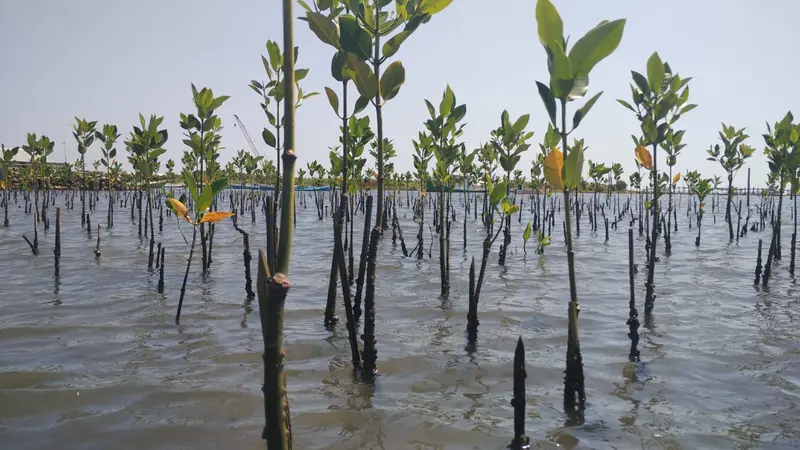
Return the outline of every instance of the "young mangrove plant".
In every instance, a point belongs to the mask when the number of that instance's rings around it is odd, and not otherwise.
[[[501,126],[491,132],[491,143],[497,152],[501,168],[506,172],[505,181],[506,187],[509,191],[512,182],[511,174],[521,159],[522,155],[531,145],[526,141],[533,136],[533,132],[524,132],[531,116],[524,114],[512,123],[506,110],[501,115]],[[511,240],[511,217],[507,216],[502,226],[504,238],[499,257],[498,265],[505,265],[506,256]],[[505,193],[510,196],[510,191]]]
[[[746,159],[750,158],[753,154],[755,149],[743,143],[749,136],[744,133],[745,128],[737,129],[722,122],[722,129],[719,133],[720,140],[723,142],[724,148],[720,148],[719,144],[713,146],[707,151],[709,155],[708,160],[718,162],[727,173],[728,181],[728,185],[725,215],[725,219],[728,223],[729,235],[729,241],[733,242],[734,238],[733,225],[733,221],[731,215],[731,207],[734,193],[733,182],[738,171],[744,166]]]
[[[282,160],[284,168],[281,205],[282,209],[280,217],[281,222],[275,271],[271,273],[263,252],[259,252],[258,295],[263,338],[265,346],[263,358],[265,367],[263,391],[265,400],[265,425],[262,436],[270,450],[288,450],[292,448],[290,416],[284,369],[283,332],[284,306],[290,285],[289,274],[293,229],[292,224],[295,196],[295,84],[294,59],[293,10],[293,0],[283,0],[284,41],[283,45],[286,56],[283,62],[284,88],[284,98],[288,100],[284,102],[284,142]]]
[[[381,222],[384,212],[384,178],[383,169],[384,135],[382,110],[384,103],[396,96],[405,80],[405,69],[400,61],[394,61],[382,72],[382,66],[387,59],[395,55],[404,41],[423,23],[428,22],[432,16],[446,8],[453,0],[398,1],[395,9],[386,8],[391,3],[384,0],[345,0],[345,4],[352,14],[339,15],[340,43],[341,50],[347,53],[348,64],[355,73],[354,81],[361,96],[369,98],[375,108],[377,139],[377,189],[376,224],[382,232]]]
[[[647,77],[635,71],[631,71],[633,80],[631,87],[633,105],[623,100],[616,100],[622,105],[636,114],[643,136],[635,149],[636,158],[642,166],[650,171],[650,180],[653,192],[649,205],[652,217],[651,228],[648,238],[649,250],[645,303],[645,321],[649,318],[655,302],[655,280],[656,248],[659,231],[660,207],[660,197],[661,193],[658,166],[658,147],[663,145],[674,123],[683,115],[694,109],[696,105],[687,103],[689,95],[688,84],[691,78],[683,78],[673,72],[668,63],[662,61],[655,51],[647,60]],[[652,147],[652,154],[648,151],[647,146]]]
[[[544,172],[548,181],[555,190],[562,190],[564,195],[565,235],[567,246],[568,270],[570,288],[568,337],[566,359],[564,402],[565,411],[571,414],[578,412],[579,417],[585,406],[585,394],[582,361],[578,336],[578,315],[579,311],[572,239],[571,206],[570,190],[575,188],[580,181],[583,162],[583,147],[577,144],[568,152],[567,138],[580,124],[602,93],[598,93],[574,113],[571,130],[567,131],[567,103],[584,97],[588,89],[588,77],[593,67],[616,49],[622,37],[626,19],[601,22],[574,43],[568,51],[561,18],[551,0],[538,0],[536,10],[539,40],[545,49],[550,77],[549,85],[537,81],[537,86],[551,122],[560,136],[564,153],[553,147],[544,161]],[[560,122],[556,117],[560,111]]]
[[[437,112],[431,101],[425,100],[430,117],[425,123],[430,139],[430,148],[435,158],[435,165],[432,173],[438,189],[437,207],[439,230],[439,259],[441,282],[441,296],[444,300],[449,296],[450,288],[449,274],[450,260],[449,235],[450,231],[450,213],[452,188],[455,183],[452,174],[454,165],[464,153],[464,144],[456,141],[462,136],[465,124],[461,123],[467,112],[467,108],[465,104],[458,105],[453,91],[448,84],[445,90]]]
[[[135,156],[136,166],[144,182],[147,195],[147,201],[145,213],[145,229],[147,234],[147,223],[150,227],[149,233],[150,235],[148,265],[148,269],[152,269],[154,261],[154,247],[155,243],[154,232],[154,222],[152,212],[152,201],[151,182],[156,172],[157,174],[158,157],[167,152],[163,147],[168,139],[168,133],[166,129],[158,129],[164,118],[151,115],[147,123],[143,115],[139,114],[140,127],[135,127],[129,138],[126,142],[126,146],[132,151]]]
[[[81,201],[82,205],[81,218],[81,224],[83,227],[86,223],[86,204],[85,200],[86,190],[86,186],[85,155],[88,149],[92,144],[95,137],[95,133],[96,121],[89,121],[75,117],[76,124],[73,127],[73,135],[77,143],[80,156],[81,178],[82,178],[81,187]]]
[[[180,127],[185,130],[183,143],[190,147],[193,155],[199,163],[199,172],[194,172],[184,167],[184,181],[189,185],[187,180],[191,178],[195,183],[195,191],[205,193],[206,180],[211,180],[216,162],[220,154],[222,120],[213,113],[230,97],[226,96],[215,97],[211,89],[205,88],[199,91],[191,84],[195,112],[188,114],[180,113]],[[205,274],[208,270],[210,263],[210,251],[207,244],[208,238],[205,223],[199,225],[202,254],[202,273]],[[198,211],[203,211],[212,204],[209,202],[204,208]],[[221,191],[221,187],[214,195]],[[227,184],[227,179],[222,187]]]
[[[276,168],[274,182],[274,195],[272,196],[271,217],[276,218],[281,184],[281,152],[285,145],[285,136],[282,143],[282,129],[285,124],[286,117],[281,118],[281,110],[285,105],[285,94],[284,90],[286,82],[290,81],[294,83],[298,94],[294,108],[299,107],[303,100],[318,94],[317,92],[305,93],[298,83],[308,75],[308,69],[295,69],[291,77],[286,77],[285,72],[287,57],[287,51],[291,51],[292,57],[296,62],[299,51],[297,47],[286,49],[282,53],[279,45],[275,41],[267,40],[266,47],[268,57],[261,56],[262,62],[269,81],[264,84],[253,79],[249,85],[262,99],[261,106],[274,132],[267,127],[262,130],[262,137],[265,143],[276,150]],[[273,239],[277,239],[278,231],[276,219],[271,224]],[[274,269],[275,253],[269,255],[270,270]],[[270,103],[274,103],[274,114],[270,109]],[[267,179],[267,184],[274,180]]]
[[[2,173],[3,177],[0,181],[3,192],[4,218],[4,227],[9,227],[9,220],[8,216],[9,202],[8,192],[10,188],[10,170],[12,161],[19,151],[19,147],[7,148],[3,145],[0,148],[0,156],[2,156],[1,164],[2,162]]]
[[[800,127],[793,124],[793,115],[789,111],[781,121],[777,122],[772,127],[768,125],[768,132],[763,135],[766,145],[764,152],[767,157],[771,178],[776,181],[778,193],[778,202],[773,229],[773,233],[764,270],[763,284],[767,284],[769,279],[773,260],[780,260],[781,254],[781,246],[780,237],[782,220],[781,219],[784,194],[787,184],[795,178],[795,174],[800,163],[800,152],[798,152],[798,139]]]
[[[494,234],[487,234],[483,242],[480,269],[477,281],[475,279],[475,262],[473,257],[470,270],[469,296],[467,334],[468,348],[474,348],[479,323],[478,316],[478,306],[486,268],[491,249],[504,227],[499,227]],[[487,173],[485,183],[488,200],[488,207],[492,209],[503,222],[521,209],[517,205],[512,205],[507,195],[507,185],[503,182],[494,184]]]
[[[712,192],[712,180],[709,178],[702,179],[696,171],[690,174],[692,175],[687,174],[687,179],[691,180],[689,187],[692,194],[697,196],[699,204],[699,210],[697,214],[697,225],[698,233],[695,242],[696,247],[700,247],[701,235],[702,219],[704,214],[706,197]]]
[[[667,154],[666,163],[669,168],[669,188],[667,218],[667,225],[665,229],[665,251],[667,255],[671,255],[671,242],[673,217],[675,217],[675,230],[677,230],[677,220],[676,209],[673,203],[673,192],[676,184],[680,179],[680,173],[673,174],[673,169],[677,162],[677,157],[681,151],[687,145],[682,143],[682,139],[685,133],[684,130],[675,131],[671,129],[667,132],[667,135],[661,146]]]

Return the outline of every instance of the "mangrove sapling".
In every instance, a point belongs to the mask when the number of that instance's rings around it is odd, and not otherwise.
[[[262,138],[267,145],[275,149],[276,153],[274,180],[266,179],[268,186],[272,181],[274,188],[273,203],[269,206],[273,217],[277,217],[280,196],[281,182],[281,152],[286,143],[281,140],[286,118],[281,116],[281,107],[285,108],[285,101],[284,85],[288,82],[294,83],[297,94],[296,102],[292,107],[297,108],[302,104],[303,100],[318,94],[318,92],[304,93],[299,82],[307,76],[308,69],[293,69],[292,77],[287,77],[285,73],[286,63],[288,59],[287,52],[291,52],[293,61],[297,59],[299,52],[299,48],[285,49],[282,53],[280,47],[275,41],[267,40],[266,47],[268,57],[260,56],[269,81],[263,84],[253,79],[249,85],[262,99],[261,107],[275,133],[266,126],[262,132]],[[274,236],[273,240],[278,241],[277,219],[273,224],[272,232]],[[269,255],[270,270],[274,270],[275,253]],[[274,103],[275,113],[270,111],[270,102]]]
[[[2,184],[3,194],[4,218],[4,227],[9,227],[9,216],[8,212],[9,208],[9,201],[8,192],[10,188],[10,169],[12,160],[17,154],[19,150],[19,147],[7,148],[4,145],[0,147],[0,153],[3,172],[4,179],[0,180]]]
[[[711,179],[700,179],[695,182],[693,182],[690,188],[692,194],[696,195],[700,204],[700,208],[697,214],[697,224],[698,234],[695,241],[695,246],[700,247],[702,222],[705,206],[705,198],[711,193],[712,187],[711,185],[712,181]]]
[[[284,169],[283,178],[279,234],[275,266],[275,272],[271,272],[264,253],[259,251],[258,296],[262,331],[265,347],[264,356],[265,372],[263,389],[265,400],[265,418],[266,422],[262,436],[271,450],[288,450],[292,448],[289,406],[284,372],[283,329],[284,307],[287,294],[290,287],[289,274],[293,228],[291,223],[295,200],[295,89],[293,16],[293,0],[283,0],[284,41],[283,78],[284,117],[283,124],[284,142],[282,157]]]
[[[382,110],[384,103],[396,96],[405,80],[405,70],[400,60],[390,64],[382,74],[381,69],[384,62],[397,53],[402,43],[423,23],[427,23],[433,15],[446,8],[453,0],[438,0],[397,2],[396,8],[384,8],[391,3],[384,0],[348,0],[346,3],[353,15],[339,15],[340,47],[347,55],[349,68],[354,71],[354,81],[361,96],[369,98],[375,108],[377,136],[377,191],[376,224],[382,232],[382,226],[380,222],[384,216],[384,175],[383,171],[384,157],[384,135]],[[381,45],[382,39],[387,40]]]
[[[744,133],[745,128],[737,129],[722,122],[722,131],[719,132],[719,136],[724,145],[724,149],[720,148],[719,144],[713,146],[707,151],[709,155],[708,160],[718,162],[726,172],[728,177],[728,185],[725,215],[725,220],[728,222],[729,238],[730,243],[734,240],[733,225],[733,220],[731,214],[731,206],[734,193],[733,182],[735,176],[739,169],[744,165],[747,158],[751,157],[755,149],[743,143],[749,136]]]
[[[673,214],[675,216],[676,208],[673,203],[673,192],[675,188],[675,184],[680,180],[680,173],[673,174],[673,168],[677,161],[677,157],[681,150],[687,145],[682,143],[682,139],[685,132],[684,130],[675,131],[670,129],[661,145],[662,149],[667,153],[666,163],[669,168],[669,189],[668,194],[667,231],[665,234],[665,251],[667,255],[671,255],[671,234],[673,230],[672,225]],[[677,231],[677,219],[675,219],[675,226],[674,230]]]
[[[95,134],[96,121],[89,121],[75,117],[76,123],[73,127],[73,135],[77,142],[80,159],[81,175],[82,179],[81,188],[81,201],[82,205],[81,218],[81,224],[83,227],[86,223],[86,183],[85,156],[86,152],[93,142]]]
[[[537,81],[537,86],[551,122],[559,133],[564,154],[554,147],[545,159],[544,172],[548,181],[555,190],[562,190],[564,194],[565,235],[567,246],[568,266],[570,290],[568,340],[567,344],[564,401],[565,411],[569,413],[582,412],[585,405],[584,379],[578,334],[578,301],[572,241],[572,227],[570,193],[579,183],[583,162],[583,145],[575,145],[568,153],[567,136],[576,129],[602,93],[598,93],[575,112],[571,131],[567,132],[566,115],[567,102],[584,97],[588,89],[588,77],[592,68],[616,49],[622,37],[626,19],[603,21],[578,40],[567,53],[567,42],[563,35],[563,25],[560,15],[550,0],[537,0],[536,15],[539,40],[546,50],[550,80],[549,86]],[[560,124],[556,119],[557,107],[555,99],[559,100],[561,117]]]
[[[470,346],[474,346],[474,342],[477,335],[477,329],[479,324],[478,315],[478,305],[486,268],[490,251],[494,243],[498,238],[504,227],[498,227],[498,230],[492,235],[487,235],[483,241],[481,263],[480,271],[478,277],[477,282],[474,282],[474,257],[472,262],[471,273],[471,277],[469,289],[469,300],[467,320],[467,330],[468,342]],[[519,206],[511,204],[507,195],[507,186],[503,181],[494,185],[488,174],[485,179],[486,190],[489,194],[488,205],[498,216],[503,221],[520,210]]]
[[[113,228],[113,203],[112,194],[111,169],[115,163],[114,158],[116,157],[117,151],[114,146],[117,140],[120,136],[117,131],[116,125],[107,125],[103,126],[103,132],[95,131],[95,137],[103,144],[101,148],[102,153],[102,157],[100,161],[104,167],[109,177],[107,188],[109,197],[107,219],[107,228]]]
[[[424,253],[424,236],[423,232],[424,220],[424,211],[426,186],[430,176],[428,169],[428,165],[434,155],[432,145],[432,137],[425,133],[419,131],[418,140],[411,140],[415,150],[413,158],[416,175],[419,185],[419,195],[415,203],[416,205],[414,216],[414,221],[419,225],[417,237],[417,260],[423,259]]]
[[[152,209],[152,197],[151,182],[158,169],[158,157],[167,152],[163,147],[168,139],[168,133],[166,129],[157,129],[163,121],[163,117],[150,116],[147,122],[142,114],[138,114],[141,128],[135,126],[125,144],[135,156],[136,163],[144,183],[144,187],[147,193],[147,200],[145,214],[145,224],[146,236],[148,223],[150,227],[149,232],[150,241],[149,246],[148,269],[152,270],[154,262],[154,248],[155,242]]]
[[[800,126],[793,125],[793,116],[789,111],[780,122],[775,123],[774,127],[768,126],[768,133],[763,135],[766,145],[764,152],[767,157],[771,182],[775,183],[778,191],[778,201],[776,217],[773,226],[773,238],[771,242],[764,274],[764,283],[766,286],[771,270],[772,259],[780,260],[781,254],[781,247],[780,240],[783,196],[788,183],[796,179],[796,174],[800,161],[800,152],[798,152],[798,145]],[[797,187],[793,186],[795,193]]]
[[[645,318],[649,316],[654,306],[655,298],[655,280],[656,248],[659,229],[660,209],[660,197],[661,193],[658,166],[658,147],[663,146],[672,127],[679,118],[697,106],[693,104],[687,104],[689,93],[688,84],[692,77],[683,78],[673,72],[668,63],[662,61],[656,51],[647,60],[647,77],[635,71],[631,71],[633,80],[631,87],[633,105],[623,100],[618,100],[619,103],[636,114],[643,136],[637,143],[635,151],[636,158],[642,166],[650,171],[650,178],[653,194],[649,204],[652,220],[649,238],[649,254],[646,286],[645,309]],[[652,146],[652,156],[648,150],[647,146]],[[635,142],[636,137],[632,136]]]
[[[219,155],[221,140],[222,120],[213,113],[230,97],[226,96],[215,97],[211,89],[205,88],[199,91],[191,84],[195,112],[187,115],[180,113],[180,125],[186,137],[183,141],[191,150],[199,164],[199,174],[189,173],[195,182],[196,190],[204,193],[205,179],[212,180]],[[206,274],[210,264],[210,252],[207,247],[207,236],[205,230],[205,223],[200,223],[200,232],[202,255],[202,274]],[[205,206],[203,210],[211,205],[212,198]],[[196,203],[198,197],[191,195]],[[227,181],[221,185],[226,186]]]
[[[424,100],[431,118],[424,122],[430,138],[430,148],[435,158],[433,177],[438,189],[437,214],[438,212],[439,238],[441,290],[440,294],[442,298],[448,298],[450,289],[449,274],[449,212],[451,201],[450,194],[455,183],[452,176],[453,166],[464,153],[465,145],[457,141],[463,134],[464,123],[460,124],[466,115],[467,109],[465,104],[458,105],[453,91],[448,84],[439,105],[438,112],[430,101]]]
[[[192,239],[176,315],[176,323],[179,323],[190,268],[196,242],[197,232],[200,225],[208,222],[215,223],[225,218],[233,216],[233,212],[207,212],[215,196],[224,190],[228,179],[222,178],[214,180],[202,189],[202,193],[198,193],[197,181],[189,170],[184,169],[183,175],[187,190],[194,202],[194,217],[190,217],[190,212],[184,204],[187,198],[186,193],[182,194],[180,199],[175,199],[171,194],[167,195],[166,205],[176,216],[180,230],[180,219],[184,220],[192,225]]]
[[[508,190],[512,181],[511,175],[523,154],[530,146],[526,141],[533,136],[533,132],[524,132],[531,116],[524,114],[512,123],[506,110],[501,115],[501,126],[491,132],[491,143],[496,150],[501,168],[506,172],[505,183]],[[507,216],[501,226],[504,236],[503,243],[500,252],[498,264],[505,265],[506,256],[511,240],[510,231],[511,217]],[[508,196],[511,191],[507,191]]]
[[[589,170],[589,175],[593,182],[593,202],[592,212],[594,216],[593,230],[596,231],[597,228],[596,223],[596,214],[599,209],[597,198],[598,189],[602,184],[602,180],[607,174],[611,172],[611,168],[602,163],[596,163],[591,160],[588,160]],[[584,151],[588,148],[584,147]]]

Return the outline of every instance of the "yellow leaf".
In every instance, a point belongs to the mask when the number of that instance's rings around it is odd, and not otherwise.
[[[192,221],[189,216],[189,212],[186,206],[178,200],[174,198],[170,198],[169,200],[171,204],[175,210],[177,214],[183,217],[187,222],[192,223]]]
[[[234,216],[235,214],[231,212],[220,212],[216,211],[214,212],[209,212],[204,214],[201,219],[199,223],[204,223],[209,222],[216,223],[223,219]]]
[[[701,211],[703,208],[704,210],[705,203],[701,203],[700,206]]]
[[[636,147],[635,151],[635,155],[640,164],[647,169],[652,169],[652,158],[650,153],[645,147],[640,145]]]
[[[562,152],[557,148],[553,148],[548,154],[544,160],[544,175],[549,184],[555,189],[563,191],[564,187],[562,171],[564,162]]]
[[[6,186],[6,185],[4,181],[0,181],[0,189],[5,190]]]
[[[673,184],[677,183],[680,179],[682,174],[678,173],[673,177],[672,182]]]

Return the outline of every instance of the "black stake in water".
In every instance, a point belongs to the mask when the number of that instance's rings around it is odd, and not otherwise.
[[[630,361],[640,361],[640,353],[637,348],[639,339],[638,329],[640,325],[638,319],[638,313],[635,302],[635,284],[634,248],[633,229],[628,229],[628,236],[629,258],[628,264],[629,266],[629,280],[630,290],[629,313],[629,317],[626,323],[629,327],[629,331],[628,336],[631,341],[629,356]]]
[[[159,258],[160,262],[159,266],[160,268],[159,275],[159,279],[157,288],[159,293],[164,294],[164,268],[165,248],[159,242]]]
[[[514,409],[514,439],[509,447],[513,450],[521,450],[530,448],[530,443],[529,438],[525,434],[525,408],[526,404],[525,395],[525,380],[527,377],[525,366],[524,345],[520,335],[517,343],[515,351],[513,373],[513,397],[511,404]]]

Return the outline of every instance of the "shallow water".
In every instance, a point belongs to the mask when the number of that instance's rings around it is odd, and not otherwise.
[[[752,286],[758,237],[767,249],[770,229],[729,245],[722,212],[705,215],[702,247],[694,248],[695,228],[688,230],[683,197],[671,257],[665,257],[659,241],[654,328],[640,328],[642,363],[628,363],[628,319],[627,220],[604,241],[602,226],[594,236],[584,213],[575,247],[581,312],[580,329],[588,401],[585,424],[570,426],[561,408],[566,340],[568,284],[560,218],[553,228],[553,244],[539,257],[532,244],[524,256],[521,236],[528,214],[512,225],[513,241],[505,269],[497,265],[496,243],[482,288],[478,349],[470,355],[465,349],[468,267],[484,236],[479,220],[468,219],[468,250],[463,251],[461,207],[452,232],[452,289],[449,301],[439,300],[438,241],[434,243],[433,259],[405,259],[388,230],[380,243],[376,299],[379,378],[373,388],[353,380],[342,305],[336,309],[342,321],[331,334],[322,325],[332,247],[330,218],[318,222],[312,203],[313,194],[307,194],[308,209],[298,206],[285,325],[288,384],[295,449],[501,449],[513,435],[511,399],[513,351],[518,335],[525,341],[527,365],[527,430],[534,448],[782,449],[800,447],[800,414],[797,409],[800,379],[799,306],[795,280],[788,274],[790,231],[783,232],[784,259],[775,264],[769,290]],[[90,239],[80,225],[80,203],[63,214],[61,279],[53,278],[54,227],[39,234],[41,254],[33,257],[21,235],[32,235],[32,217],[24,214],[21,203],[11,203],[11,228],[0,228],[0,441],[2,449],[170,449],[263,448],[262,341],[256,303],[245,302],[241,238],[228,221],[216,227],[211,273],[204,281],[199,272],[199,256],[193,263],[180,326],[173,321],[188,250],[172,218],[155,237],[166,244],[166,293],[156,293],[158,274],[147,271],[148,245],[139,239],[128,210],[117,209],[114,229],[103,231],[101,260],[94,259],[95,232]],[[636,233],[637,305],[644,310],[644,239]],[[252,225],[247,214],[239,223],[251,236],[252,251],[265,246],[263,215]],[[417,230],[404,203],[398,210],[410,250]],[[357,269],[363,216],[358,215],[355,246]],[[105,225],[104,200],[91,218]]]

